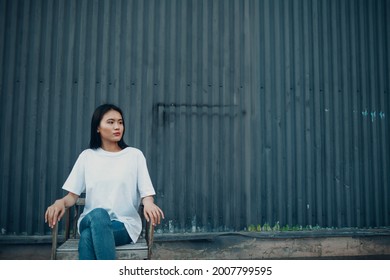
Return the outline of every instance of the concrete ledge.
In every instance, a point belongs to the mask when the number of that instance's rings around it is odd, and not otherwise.
[[[237,236],[222,236],[209,240],[196,240],[164,242],[155,242],[152,259],[260,259],[327,259],[348,258],[352,259],[361,258],[390,259],[390,236],[358,237],[328,237],[306,238],[261,238]]]
[[[48,244],[52,242],[52,238],[51,235],[43,236],[37,235],[37,236],[17,235],[0,235],[0,244]],[[61,235],[60,240],[64,240],[64,239],[63,235],[62,237]]]
[[[387,228],[379,229],[347,229],[327,230],[284,232],[244,232],[222,233],[187,234],[155,235],[155,245],[153,249],[153,259],[308,259],[335,259],[339,258],[348,259],[366,258],[383,259],[390,259],[390,230]]]

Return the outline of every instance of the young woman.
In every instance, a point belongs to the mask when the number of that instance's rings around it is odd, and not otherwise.
[[[145,219],[155,224],[159,224],[164,215],[163,211],[154,203],[153,197],[155,193],[148,171],[145,158],[142,152],[135,148],[128,147],[123,138],[125,127],[123,116],[121,109],[111,104],[104,104],[95,109],[91,123],[91,129],[90,148],[83,151],[79,156],[62,189],[69,191],[67,195],[55,201],[47,210],[45,214],[45,220],[51,228],[58,222],[65,213],[65,209],[74,205],[81,193],[86,192],[85,207],[78,221],[78,227],[80,235],[79,248],[79,259],[115,259],[115,246],[136,242],[142,229],[141,219],[138,213],[139,204],[143,202]]]

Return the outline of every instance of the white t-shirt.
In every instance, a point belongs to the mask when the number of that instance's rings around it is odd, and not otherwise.
[[[102,208],[108,211],[111,220],[118,220],[124,224],[132,240],[136,243],[142,229],[142,224],[141,219],[138,213],[141,198],[156,194],[152,184],[147,167],[146,160],[142,152],[135,148],[128,147],[118,152],[108,152],[100,148],[84,150],[79,156],[72,170],[62,188],[79,196],[82,192],[86,192],[85,207],[78,221],[78,226],[84,216],[92,210],[96,208]]]

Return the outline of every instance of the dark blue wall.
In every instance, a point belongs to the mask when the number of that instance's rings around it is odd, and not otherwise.
[[[50,229],[44,224],[43,213],[49,204],[63,194],[61,188],[77,156],[88,144],[90,118],[94,108],[102,102],[114,102],[123,108],[127,123],[126,142],[144,150],[157,194],[156,199],[167,215],[158,232],[185,232],[241,230],[268,224],[272,227],[377,227],[390,225],[389,186],[390,151],[389,130],[390,2],[385,0],[261,1],[250,0],[190,1],[153,0],[143,1],[55,1],[0,0],[0,195],[0,225],[2,234],[46,235]]]

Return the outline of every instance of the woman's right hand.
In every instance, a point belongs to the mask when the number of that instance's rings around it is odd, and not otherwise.
[[[65,209],[70,207],[74,205],[76,202],[79,196],[71,192],[68,193],[68,194],[61,199],[56,200],[55,203],[48,207],[45,214],[45,222],[48,223],[49,227],[52,228],[57,224],[65,213]]]
[[[48,207],[45,214],[45,222],[48,223],[49,227],[52,228],[56,225],[57,222],[59,222],[63,215],[64,215],[66,207],[65,208],[65,203],[64,199],[58,199],[60,200],[56,200],[55,203]]]

